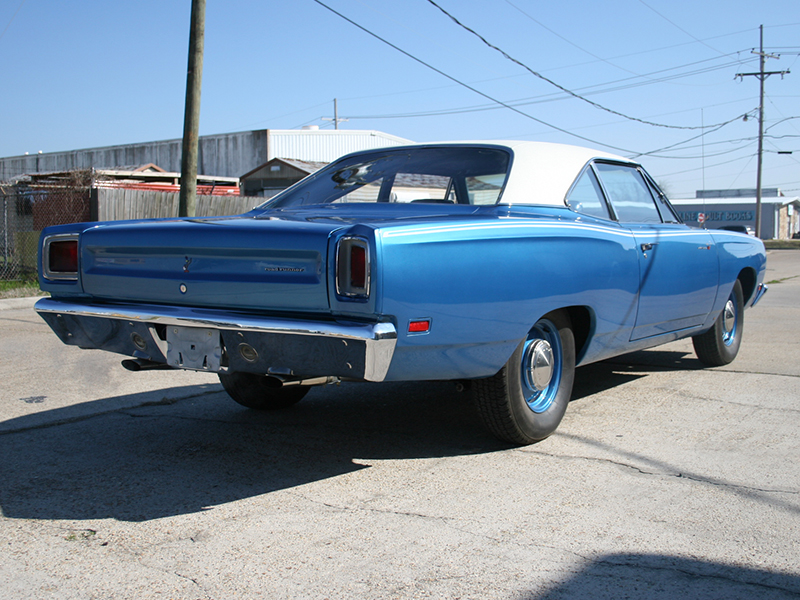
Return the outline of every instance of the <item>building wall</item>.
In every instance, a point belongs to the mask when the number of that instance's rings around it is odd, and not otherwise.
[[[780,239],[790,239],[796,232],[800,231],[800,214],[796,208],[792,204],[781,207],[779,214],[779,224],[778,226]]]
[[[6,180],[19,175],[94,168],[107,169],[123,166],[135,166],[152,163],[170,172],[181,172],[182,139],[153,142],[4,158],[0,158],[0,180]],[[199,142],[198,173],[208,175],[236,177],[266,161],[266,130],[200,137]]]
[[[743,225],[755,232],[755,223],[756,217],[755,204],[723,203],[699,203],[695,204],[681,204],[674,206],[684,223],[694,226],[704,226],[708,228],[719,228],[732,225]],[[774,205],[763,203],[762,208],[761,226],[762,238],[769,239],[773,237],[775,214]],[[705,215],[705,222],[701,225],[698,218],[701,213]]]
[[[269,152],[268,160],[275,158],[291,158],[309,161],[330,162],[345,154],[357,151],[383,147],[410,144],[409,140],[376,131],[361,130],[268,130],[269,142],[268,146]]]
[[[327,162],[353,151],[410,143],[407,140],[377,131],[331,130],[258,130],[199,137],[198,174],[228,177],[239,177],[275,157]],[[181,172],[181,139],[170,140],[22,156],[0,158],[0,182],[20,175],[94,168],[104,169],[153,163],[170,172]]]

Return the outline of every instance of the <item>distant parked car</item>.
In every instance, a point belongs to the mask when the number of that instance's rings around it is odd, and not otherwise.
[[[742,233],[747,235],[754,236],[755,234],[751,227],[742,225],[726,225],[728,226],[723,226],[718,229],[723,230],[732,231]]]
[[[799,232],[795,232],[792,236],[792,239],[800,239],[800,230]]]
[[[175,368],[217,372],[226,392],[241,405],[257,409],[284,408],[300,400],[311,386],[341,381],[470,380],[478,411],[490,431],[508,442],[526,444],[548,437],[559,424],[570,400],[575,367],[691,336],[699,359],[709,365],[725,365],[736,357],[742,339],[744,310],[764,294],[765,252],[762,241],[727,231],[695,229],[684,225],[654,181],[637,163],[593,149],[529,142],[432,144],[378,149],[348,155],[313,174],[248,213],[234,217],[72,224],[44,229],[40,242],[40,284],[52,297],[38,301],[36,309],[64,343],[130,355],[125,363],[130,369]]]

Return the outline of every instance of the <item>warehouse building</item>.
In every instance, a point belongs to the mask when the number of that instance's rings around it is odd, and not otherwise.
[[[239,177],[254,170],[275,158],[288,158],[306,161],[330,162],[342,155],[355,151],[413,143],[408,140],[382,132],[369,130],[319,130],[316,126],[298,130],[280,130],[268,129],[199,137],[198,174],[221,177]],[[0,181],[8,181],[23,175],[93,169],[114,169],[122,165],[143,165],[152,163],[169,172],[181,172],[182,139],[174,139],[154,142],[0,158]]]

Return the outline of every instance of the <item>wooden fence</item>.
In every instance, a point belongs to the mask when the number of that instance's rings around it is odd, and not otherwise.
[[[179,194],[175,193],[119,188],[99,188],[93,191],[96,193],[97,221],[104,221],[178,217]],[[244,213],[266,200],[260,197],[202,195],[198,195],[196,213],[197,217],[235,215]]]

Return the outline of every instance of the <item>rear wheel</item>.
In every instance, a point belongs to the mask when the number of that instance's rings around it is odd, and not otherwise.
[[[574,377],[575,359],[575,345],[569,317],[564,311],[556,311],[545,316],[536,323],[505,365],[495,376],[474,381],[475,400],[480,417],[491,433],[503,440],[516,444],[529,444],[546,438],[556,430],[564,415],[571,396]]]
[[[233,372],[228,374],[218,373],[219,378],[225,390],[233,400],[246,407],[259,410],[273,410],[286,408],[297,403],[310,391],[308,386],[275,387],[274,380],[266,376],[249,373]]]
[[[700,361],[709,366],[721,366],[731,363],[738,353],[742,338],[744,305],[741,283],[737,279],[725,306],[710,330],[692,338],[694,349]]]

